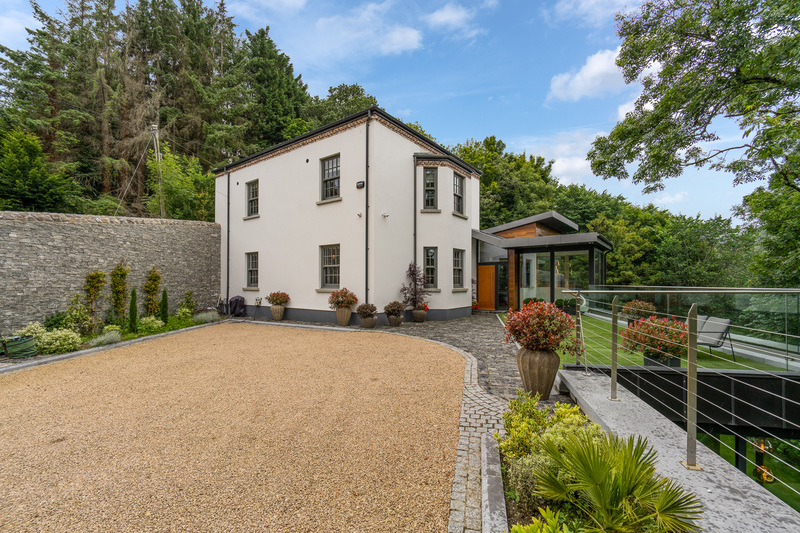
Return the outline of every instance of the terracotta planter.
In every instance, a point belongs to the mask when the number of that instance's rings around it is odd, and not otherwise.
[[[278,321],[282,320],[285,308],[283,305],[273,305],[272,304],[271,309],[272,316],[274,320]]]
[[[554,383],[557,372],[560,366],[560,358],[555,352],[541,351],[533,351],[522,348],[517,352],[516,357],[518,367],[524,390],[532,395],[539,393],[541,401],[548,399]]]
[[[412,312],[414,322],[424,322],[426,318],[427,312],[428,311],[414,309]]]
[[[397,327],[402,323],[403,317],[401,316],[387,316],[390,326]]]
[[[367,318],[362,317],[361,320],[364,328],[370,328],[370,329],[375,327],[377,322],[377,316],[373,316],[371,317],[365,317]]]
[[[337,321],[339,326],[347,326],[350,320],[352,312],[352,308],[346,307],[348,308],[337,308],[336,311]]]

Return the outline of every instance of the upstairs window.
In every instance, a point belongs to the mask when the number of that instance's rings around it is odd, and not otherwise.
[[[339,244],[320,246],[321,266],[321,288],[329,288],[338,289],[340,282],[340,247]]]
[[[437,247],[426,247],[423,249],[424,259],[424,265],[425,287],[428,288],[437,288]]]
[[[453,252],[453,288],[464,288],[464,250],[454,249]]]
[[[253,216],[259,214],[258,195],[258,179],[250,182],[246,183],[246,202],[247,200],[246,210],[247,216]]]
[[[340,158],[338,155],[321,161],[322,173],[322,181],[321,185],[322,191],[321,200],[326,200],[340,197]]]
[[[258,287],[258,252],[253,252],[249,253],[246,253],[246,275],[247,287]]]
[[[437,209],[437,168],[424,168],[424,209]]]
[[[454,212],[463,215],[464,213],[464,177],[454,174],[453,188],[454,198]]]

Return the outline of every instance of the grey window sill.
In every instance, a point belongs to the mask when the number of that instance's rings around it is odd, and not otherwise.
[[[467,220],[468,220],[468,217],[460,213],[453,211],[452,214],[457,217]]]
[[[342,201],[342,197],[340,195],[339,197],[331,198],[324,200],[323,200],[316,202],[316,205],[323,205]]]
[[[337,290],[340,290],[337,288],[320,288],[316,289],[317,294],[318,293],[331,293]]]
[[[427,288],[428,292],[433,293],[441,293],[441,289],[439,288],[434,288],[430,287],[432,288]]]
[[[419,212],[425,214],[430,214],[441,213],[441,210],[439,209],[434,209],[427,208],[419,210],[421,211]]]
[[[453,288],[452,291],[454,293],[462,293],[467,292],[468,289],[466,288]]]
[[[256,219],[260,217],[260,214],[253,214],[255,215],[251,215],[244,217],[243,216],[243,220],[247,220]]]
[[[256,287],[243,287],[242,290],[245,291],[253,291],[258,292],[260,288]]]

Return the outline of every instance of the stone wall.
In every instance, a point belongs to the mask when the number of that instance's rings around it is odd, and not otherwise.
[[[186,291],[191,291],[200,306],[216,306],[220,288],[220,225],[205,222],[104,216],[0,211],[0,334],[8,335],[32,321],[42,321],[48,316],[67,309],[73,296],[83,292],[86,274],[98,269],[108,274],[99,308],[103,319],[109,309],[110,273],[121,260],[131,267],[127,280],[129,287],[136,287],[139,304],[142,310],[144,299],[142,288],[148,271],[154,266],[162,273],[161,289],[167,289],[171,313],[175,310]]]

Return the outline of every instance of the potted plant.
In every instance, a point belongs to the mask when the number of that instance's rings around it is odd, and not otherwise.
[[[354,304],[358,303],[358,299],[355,294],[346,288],[343,288],[332,292],[329,298],[329,304],[331,308],[336,310],[337,322],[339,326],[348,326],[352,312],[351,308]]]
[[[384,311],[386,315],[390,325],[396,327],[402,323],[405,306],[402,302],[396,301],[392,301],[384,307]]]
[[[472,313],[475,314],[479,309],[479,305],[477,301],[473,299],[472,304]]]
[[[620,313],[621,317],[627,320],[628,324],[629,325],[641,319],[645,319],[655,315],[656,311],[656,306],[652,303],[634,299],[624,304]]]
[[[559,350],[579,356],[583,349],[582,340],[575,338],[575,324],[572,317],[560,310],[555,304],[540,302],[529,302],[518,312],[509,310],[505,327],[506,340],[515,340],[521,347],[516,356],[519,371],[525,391],[532,394],[539,394],[542,400],[548,399],[560,364]]]
[[[406,275],[412,281],[407,287],[404,283],[401,288],[401,293],[403,296],[403,303],[413,308],[412,314],[415,322],[424,322],[428,309],[426,302],[430,292],[426,286],[425,276],[423,270],[417,265],[410,263]]]
[[[377,309],[375,305],[370,303],[362,303],[356,308],[356,312],[361,319],[362,323],[365,328],[374,328],[377,322],[377,317],[376,313]]]
[[[645,366],[660,366],[681,367],[681,358],[687,356],[688,348],[688,326],[684,323],[673,318],[658,318],[652,315],[651,317],[638,319],[621,332],[623,339],[623,349],[630,352],[642,353]]]
[[[267,300],[271,305],[271,312],[274,320],[278,321],[282,320],[284,313],[286,304],[290,299],[289,295],[284,292],[272,292],[267,296]]]

